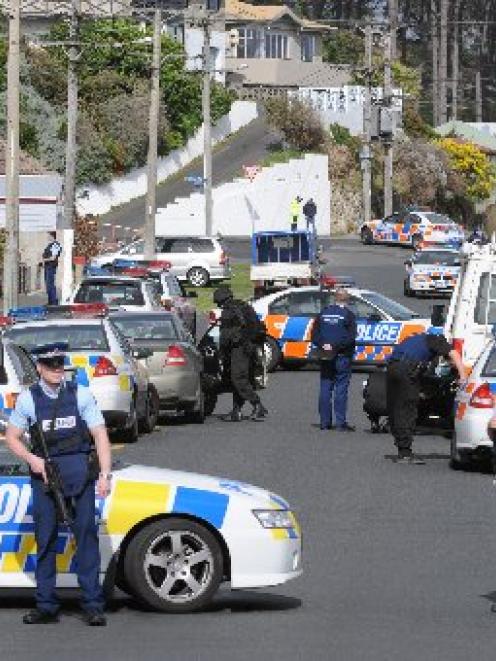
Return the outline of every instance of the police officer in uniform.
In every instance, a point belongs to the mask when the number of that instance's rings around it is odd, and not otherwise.
[[[426,333],[421,333],[408,337],[395,347],[388,362],[387,371],[387,403],[390,426],[398,452],[397,463],[414,464],[425,464],[423,460],[412,453],[413,436],[415,429],[418,412],[418,404],[420,393],[420,378],[428,365],[434,358],[442,356],[450,360],[457,370],[460,381],[467,377],[459,352],[454,350],[443,335],[434,335]]]
[[[56,238],[56,232],[49,232],[50,241],[44,250],[42,255],[44,270],[44,275],[46,290],[48,298],[48,305],[57,305],[58,303],[56,288],[56,274],[58,265],[58,261],[62,251],[62,247]]]
[[[320,388],[319,403],[320,429],[325,430],[332,428],[332,399],[334,399],[335,431],[356,431],[347,421],[347,408],[348,392],[351,376],[351,369],[356,337],[356,318],[354,314],[346,305],[349,301],[349,293],[344,289],[338,289],[335,294],[335,303],[324,308],[317,317],[313,327],[311,340],[313,349],[320,360]]]
[[[67,504],[73,512],[73,529],[76,545],[76,561],[78,580],[82,593],[82,603],[86,621],[90,626],[102,626],[106,624],[103,592],[99,582],[100,558],[95,507],[95,485],[97,497],[104,498],[110,493],[111,449],[103,417],[89,389],[64,380],[64,352],[68,348],[62,342],[37,348],[34,352],[40,381],[19,395],[6,432],[6,443],[13,453],[28,464],[30,469],[37,553],[36,576],[36,608],[28,612],[22,620],[27,624],[41,624],[57,622],[59,605],[55,590],[56,578],[56,555],[58,528],[56,507],[52,492],[48,489],[45,462],[38,444],[36,422],[42,426],[50,458],[58,467]],[[31,432],[31,449],[27,448],[22,440],[25,431]]]
[[[255,351],[253,334],[256,333],[257,318],[253,309],[247,310],[250,305],[234,298],[233,293],[229,287],[221,286],[214,292],[213,300],[222,310],[220,321],[220,350],[224,364],[229,371],[230,378],[233,391],[233,409],[223,420],[237,423],[242,420],[242,408],[245,402],[249,401],[252,405],[251,419],[257,421],[263,420],[268,412],[261,402],[253,386],[251,376]]]

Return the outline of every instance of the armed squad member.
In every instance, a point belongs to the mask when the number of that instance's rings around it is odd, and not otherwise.
[[[415,429],[418,412],[418,405],[420,394],[420,378],[431,361],[437,357],[443,357],[448,358],[458,372],[459,379],[463,381],[466,377],[465,369],[459,353],[454,350],[443,335],[434,335],[426,333],[420,333],[407,338],[395,346],[388,362],[387,371],[387,404],[390,426],[398,452],[397,463],[414,464],[421,465],[425,463],[423,459],[415,456],[412,452],[413,436]]]
[[[253,386],[251,377],[252,365],[255,355],[255,346],[260,332],[260,323],[253,308],[248,304],[242,301],[234,299],[233,293],[229,287],[221,286],[214,292],[213,300],[222,310],[220,321],[220,350],[224,363],[228,367],[233,393],[233,409],[223,420],[239,423],[242,419],[242,408],[245,402],[249,401],[253,407],[251,415],[252,420],[260,421],[267,415],[268,411],[262,404]]]
[[[354,427],[347,423],[347,406],[349,385],[351,380],[352,362],[356,340],[356,318],[353,312],[346,306],[349,302],[349,293],[344,289],[338,289],[335,293],[335,303],[324,308],[315,320],[311,339],[313,350],[320,362],[320,387],[319,404],[320,426],[321,430],[332,429],[332,399],[334,399],[335,430],[340,432],[347,431],[355,431]]]
[[[37,362],[39,382],[20,394],[6,430],[6,442],[10,450],[29,465],[30,469],[37,554],[36,577],[36,609],[29,611],[23,618],[24,624],[44,624],[58,621],[59,603],[55,592],[56,578],[56,553],[58,529],[56,499],[57,492],[47,478],[48,464],[43,456],[47,450],[50,463],[58,469],[64,497],[62,501],[72,513],[71,530],[74,534],[76,543],[76,561],[78,580],[82,593],[82,603],[86,621],[90,626],[102,626],[106,624],[103,592],[99,582],[100,558],[95,507],[95,492],[102,499],[110,493],[111,449],[103,417],[89,389],[64,380],[64,361],[67,345],[60,342],[39,347],[32,352]],[[30,431],[31,449],[22,442],[23,433]]]

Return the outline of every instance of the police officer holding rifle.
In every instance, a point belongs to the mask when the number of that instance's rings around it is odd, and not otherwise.
[[[87,624],[91,626],[105,626],[103,591],[99,581],[100,559],[95,504],[95,486],[97,497],[104,498],[109,494],[111,486],[111,449],[103,417],[90,390],[64,378],[64,362],[67,345],[61,342],[36,348],[32,353],[37,362],[39,382],[20,394],[6,430],[6,442],[10,450],[29,465],[31,480],[37,554],[36,577],[36,608],[28,612],[23,619],[24,624],[44,624],[58,622],[59,603],[56,594],[56,550],[59,523],[65,523],[75,539],[78,582],[82,592],[82,604]],[[22,440],[26,431],[30,431],[31,447],[26,447]]]

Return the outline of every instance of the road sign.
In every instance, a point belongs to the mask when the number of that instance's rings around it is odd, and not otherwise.
[[[260,166],[256,165],[251,165],[247,166],[245,165],[243,166],[244,176],[247,178],[252,182],[256,176],[260,173],[262,169]]]
[[[205,181],[202,175],[190,175],[186,176],[184,180],[188,183],[189,183],[198,188],[203,186]]]

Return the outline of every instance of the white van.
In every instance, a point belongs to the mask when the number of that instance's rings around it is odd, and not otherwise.
[[[229,258],[223,246],[217,238],[204,236],[200,237],[182,236],[172,237],[156,236],[156,253],[153,257],[153,260],[166,261],[171,264],[170,271],[181,281],[188,281],[193,287],[202,287],[208,285],[212,281],[219,281],[230,278],[230,271]],[[90,265],[98,267],[110,266],[114,260],[122,259],[140,261],[144,260],[144,240],[140,239],[126,246],[117,252],[104,254],[92,258]]]
[[[452,342],[453,346],[461,355],[466,366],[471,368],[488,342],[493,338],[492,331],[496,321],[496,242],[482,246],[465,243],[461,250],[461,259],[460,272],[450,304],[444,328],[447,339]]]

